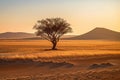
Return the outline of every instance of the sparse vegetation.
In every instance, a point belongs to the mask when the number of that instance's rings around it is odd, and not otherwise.
[[[58,43],[59,48],[60,49],[55,51],[51,50],[47,50],[51,44],[48,42],[44,40],[1,40],[0,43],[0,80],[91,80],[118,80],[120,79],[119,75],[120,69],[120,46],[119,48],[120,42],[118,41],[94,41],[90,40],[86,41],[78,40],[74,41],[70,40],[60,40],[62,41]],[[90,69],[91,66],[95,66],[93,65],[96,64],[98,68]],[[107,64],[107,68],[106,66]],[[109,64],[109,68],[108,66]]]
[[[53,44],[52,50],[56,50],[56,46],[58,41],[59,41],[60,37],[67,33],[72,32],[72,28],[71,28],[69,23],[67,23],[64,19],[60,18],[46,18],[48,19],[39,20],[35,26],[34,25],[34,30],[35,28],[37,30],[36,35],[39,36],[40,36],[45,39],[49,41]]]
[[[44,40],[1,40],[0,43],[1,47],[0,45],[0,57],[10,57],[12,58],[16,57],[25,58],[29,58],[46,57],[53,57],[57,56],[60,57],[69,56],[73,56],[90,55],[97,55],[101,54],[99,55],[106,54],[120,54],[120,42],[114,41],[98,41],[92,40],[94,41],[87,40],[89,41],[85,40],[87,41],[81,40],[61,40],[58,44],[59,48],[60,49],[56,51],[48,50],[47,50],[51,44],[48,42]]]

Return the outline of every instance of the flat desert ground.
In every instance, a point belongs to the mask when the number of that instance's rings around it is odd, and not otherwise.
[[[51,43],[45,40],[0,40],[0,80],[120,80],[120,41],[116,41],[96,40],[60,40],[60,41],[57,46],[58,50],[50,50],[51,46]]]

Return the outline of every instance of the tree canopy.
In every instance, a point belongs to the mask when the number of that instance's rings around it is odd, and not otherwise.
[[[38,36],[40,36],[45,39],[51,42],[52,42],[53,46],[52,49],[56,49],[56,45],[59,40],[61,36],[67,33],[72,32],[72,28],[71,28],[69,23],[65,22],[67,21],[61,18],[45,18],[47,19],[38,20],[34,27],[34,29],[38,30],[36,32],[37,37]]]

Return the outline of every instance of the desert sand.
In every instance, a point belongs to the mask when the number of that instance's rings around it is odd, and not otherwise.
[[[57,48],[59,49],[54,51],[50,50],[52,44],[45,40],[0,40],[0,80],[120,80],[120,42],[118,41],[114,41],[94,40],[61,40],[58,44]]]

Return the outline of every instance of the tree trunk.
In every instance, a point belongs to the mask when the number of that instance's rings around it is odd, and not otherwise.
[[[52,45],[52,50],[56,50],[56,48],[57,42],[52,42],[53,46]]]

